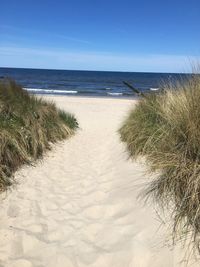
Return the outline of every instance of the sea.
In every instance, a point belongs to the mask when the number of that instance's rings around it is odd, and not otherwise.
[[[122,82],[125,81],[132,85],[136,88],[143,92],[157,92],[164,82],[175,82],[178,80],[186,78],[189,74],[171,73],[158,73],[136,72],[122,72],[100,71],[88,71],[66,70],[31,69],[19,68],[0,68],[0,79],[9,78],[13,79],[18,83],[26,90],[34,94],[42,94],[65,95],[84,96],[107,97],[134,97],[134,92]]]

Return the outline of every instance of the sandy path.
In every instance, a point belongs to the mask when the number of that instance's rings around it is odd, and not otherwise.
[[[44,161],[39,163],[34,167],[25,167],[15,176],[21,183],[1,202],[0,213],[0,267],[81,267],[85,266],[98,267],[165,267],[178,266],[179,257],[178,253],[165,246],[167,235],[164,230],[159,228],[155,213],[148,207],[144,207],[136,198],[141,187],[141,183],[144,179],[143,169],[140,165],[127,161],[127,156],[116,132],[122,120],[133,101],[124,100],[54,97],[57,105],[75,113],[80,123],[81,129],[74,138],[55,146],[52,152],[48,153]]]

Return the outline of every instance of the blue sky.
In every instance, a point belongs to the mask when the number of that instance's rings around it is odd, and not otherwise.
[[[1,5],[0,28],[0,66],[9,67],[18,67],[64,69],[137,71],[168,72],[184,72],[189,70],[191,61],[196,61],[200,59],[200,0],[194,0],[171,0],[161,1],[140,0],[133,1],[123,0],[62,0],[54,1],[38,0],[30,1],[2,0]]]

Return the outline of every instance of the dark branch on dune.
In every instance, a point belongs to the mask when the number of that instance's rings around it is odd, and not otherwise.
[[[132,85],[125,81],[122,82],[128,87],[135,93],[140,96],[145,97],[145,95],[138,89],[132,86]]]

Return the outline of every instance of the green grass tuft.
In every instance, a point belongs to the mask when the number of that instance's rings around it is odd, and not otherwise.
[[[79,127],[77,121],[73,115],[57,109],[54,103],[51,103],[44,100],[33,95],[30,95],[12,80],[2,80],[0,83],[0,191],[3,191],[12,184],[14,172],[24,163],[29,163],[38,158],[41,158],[44,152],[48,149],[50,149],[50,144],[69,137],[74,134],[75,130]]]
[[[200,238],[200,79],[199,75],[194,75],[186,80],[173,85],[171,84],[166,84],[163,91],[157,95],[152,94],[140,99],[136,106],[130,113],[128,117],[119,131],[122,141],[126,143],[130,156],[136,159],[141,156],[145,157],[151,171],[160,173],[151,181],[146,194],[151,197],[164,208],[171,210],[174,224],[173,231],[174,237],[184,237],[189,231],[192,235],[195,244],[199,249],[200,245],[199,236]]]
[[[78,128],[79,127],[78,122],[73,114],[67,113],[65,111],[61,110],[59,110],[58,113],[59,116],[62,121],[67,124],[70,128],[74,130]]]

